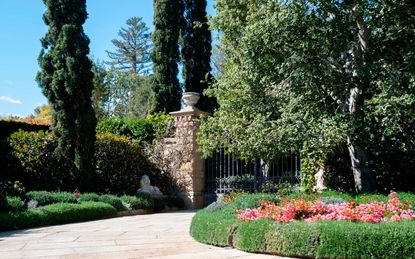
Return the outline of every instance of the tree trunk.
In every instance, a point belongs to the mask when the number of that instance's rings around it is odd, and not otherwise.
[[[347,139],[348,148],[349,154],[351,161],[352,170],[354,178],[355,186],[356,191],[360,193],[365,192],[363,193],[372,192],[376,189],[376,180],[371,169],[369,165],[369,159],[366,151],[362,150],[359,146],[354,144],[350,135]]]
[[[365,77],[361,75],[362,69],[365,65],[364,54],[367,51],[369,43],[369,31],[359,6],[357,3],[351,10],[352,19],[355,21],[358,29],[358,46],[354,49],[353,57],[356,62],[353,68],[352,77],[353,86],[349,92],[348,107],[353,122],[356,123],[363,118],[364,115],[362,109],[365,99],[365,94],[367,86],[364,81],[360,80]],[[357,192],[373,192],[376,188],[376,182],[375,177],[369,166],[369,158],[366,150],[365,150],[355,142],[357,137],[355,133],[347,137],[347,143],[355,184],[355,188]]]

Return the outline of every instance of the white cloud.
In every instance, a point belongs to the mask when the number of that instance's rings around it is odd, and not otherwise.
[[[4,101],[12,104],[22,104],[22,102],[20,100],[14,99],[8,96],[0,96],[0,101]]]

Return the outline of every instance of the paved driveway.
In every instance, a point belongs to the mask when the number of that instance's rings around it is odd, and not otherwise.
[[[251,254],[228,248],[222,248],[200,244],[192,239],[188,233],[190,222],[194,212],[190,211],[123,217],[104,220],[54,226],[26,230],[7,232],[0,232],[0,258],[111,258],[190,258],[194,259],[203,258],[215,259],[220,258],[278,258],[270,256]]]

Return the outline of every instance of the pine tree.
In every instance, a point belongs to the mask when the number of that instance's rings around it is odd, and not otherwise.
[[[63,163],[68,165],[70,174],[74,177],[78,188],[83,188],[94,168],[94,149],[96,118],[91,102],[93,83],[92,63],[88,57],[89,51],[89,39],[85,34],[82,26],[87,18],[86,0],[43,0],[47,8],[43,18],[49,29],[45,36],[41,39],[42,50],[39,56],[40,71],[37,76],[37,80],[44,94],[48,99],[52,109],[52,117],[53,121],[52,128],[54,134],[58,140],[58,145],[55,152]]]
[[[212,50],[211,43],[211,34],[207,19],[206,7],[207,5],[206,0],[184,0],[184,16],[183,31],[182,35],[183,39],[182,45],[183,73],[186,92],[197,92],[202,94],[204,89],[207,89],[212,81],[210,59]],[[214,99],[201,95],[201,99],[197,105],[200,109],[207,111],[212,111],[214,107],[215,103]]]
[[[178,73],[179,51],[178,43],[180,31],[181,11],[181,0],[154,0],[154,22],[155,30],[153,34],[153,42],[154,46],[151,56],[153,63],[154,78],[153,87],[154,92],[153,111],[158,112],[167,112],[179,110],[181,105],[180,99],[181,97],[181,88],[177,77]]]
[[[151,34],[142,19],[138,17],[129,18],[126,23],[128,27],[126,28],[122,28],[118,33],[120,39],[113,39],[112,42],[116,48],[115,52],[106,51],[111,61],[106,63],[120,70],[126,70],[136,73],[147,73],[150,60],[150,53],[151,43],[150,45]]]

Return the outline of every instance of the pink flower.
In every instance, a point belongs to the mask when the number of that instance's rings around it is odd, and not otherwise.
[[[251,221],[263,218],[273,219],[277,222],[291,222],[295,220],[303,220],[309,222],[314,222],[318,220],[343,220],[367,222],[375,223],[382,222],[392,221],[411,220],[415,220],[415,214],[413,210],[407,209],[407,205],[403,204],[393,193],[388,203],[374,201],[370,203],[357,205],[353,202],[347,202],[339,204],[326,204],[320,201],[308,202],[304,198],[296,199],[287,199],[278,204],[265,201],[261,201],[261,206],[256,209],[247,209],[242,211],[238,211],[238,219],[247,221]]]

